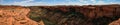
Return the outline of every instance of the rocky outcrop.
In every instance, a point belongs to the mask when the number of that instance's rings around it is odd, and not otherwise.
[[[86,6],[36,6],[36,8],[37,8],[41,9],[39,8],[46,9],[49,11],[62,11],[63,13],[70,12],[77,12],[82,13],[87,17],[91,19],[92,18],[98,18],[102,16],[110,17],[114,15],[119,15],[120,13],[119,14],[120,10],[120,8],[119,10],[120,6],[118,5],[90,5]],[[32,8],[31,6],[30,8]]]
[[[28,7],[18,6],[0,6],[0,18],[1,22],[0,20],[0,25],[109,25],[110,22],[110,25],[112,25],[111,22],[112,22],[119,19],[120,17],[120,8],[119,10],[120,6],[120,5],[89,5],[85,6],[32,6]]]
[[[120,25],[120,19],[119,19],[115,21],[114,21],[108,25]]]
[[[28,8],[17,6],[0,6],[0,25],[38,25],[38,23],[28,18],[27,14],[29,13],[30,9]]]
[[[30,15],[32,17],[31,14],[32,13],[32,15],[35,14],[33,17],[37,17],[37,19],[42,19],[44,21],[45,25],[108,25],[111,22],[118,19],[118,18],[120,18],[120,9],[119,9],[120,8],[120,5],[88,5],[88,6],[31,6],[31,7],[29,7],[32,10],[30,11]],[[36,20],[36,21],[39,21],[39,20]],[[39,17],[39,18],[38,18]],[[32,18],[31,18],[32,19]],[[34,20],[34,19],[33,19]]]

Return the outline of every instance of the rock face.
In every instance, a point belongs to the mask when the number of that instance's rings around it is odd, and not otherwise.
[[[120,25],[120,17],[118,20],[114,21],[108,25]]]
[[[89,5],[87,6],[33,6],[29,7],[15,6],[0,6],[0,25],[109,25],[110,22],[110,24],[110,25],[114,25],[111,23],[112,22],[119,19],[120,17],[120,5],[100,5],[102,6],[98,5]]]
[[[90,5],[86,6],[36,6],[28,7],[32,10],[29,12],[33,14],[31,15],[35,14],[34,16],[36,17],[40,17],[41,20],[42,19],[44,21],[45,25],[107,25],[111,22],[118,19],[119,17],[120,19],[120,11],[119,7],[120,9],[120,5]],[[35,20],[38,21],[40,20]],[[32,17],[33,16],[31,16],[31,17]],[[33,18],[33,20],[34,20],[34,19]],[[39,18],[38,18],[38,19],[39,19]]]
[[[37,22],[34,21],[28,18],[27,15],[29,13],[30,9],[28,8],[21,7],[13,6],[0,6],[0,25],[38,25]]]

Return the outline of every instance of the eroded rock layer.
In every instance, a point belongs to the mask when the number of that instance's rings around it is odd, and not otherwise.
[[[120,19],[120,5],[90,5],[86,6],[33,6],[29,7],[31,10],[29,16],[30,14],[30,18],[38,22],[39,21],[42,19],[44,21],[45,25],[107,25],[113,21],[118,20],[119,17]],[[39,20],[36,20],[37,18]],[[34,19],[35,17],[36,19]],[[34,15],[33,16],[33,14],[34,14]],[[34,17],[34,18],[33,19],[33,17]]]
[[[34,21],[28,18],[27,15],[30,10],[29,8],[26,8],[18,6],[0,6],[0,25],[38,25],[37,22]]]
[[[113,25],[117,23],[112,22],[118,20],[120,17],[120,5],[86,5],[88,6],[84,5],[86,6],[31,6],[27,7],[19,6],[0,6],[0,25]]]
[[[114,21],[108,25],[120,25],[120,17],[118,20]]]

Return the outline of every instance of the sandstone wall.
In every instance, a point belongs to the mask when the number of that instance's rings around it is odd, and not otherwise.
[[[114,21],[108,25],[120,25],[120,17],[118,20]]]
[[[120,5],[95,5],[97,6],[93,5],[89,6],[90,5],[86,6],[36,6],[28,7],[32,10],[31,13],[36,15],[33,16],[42,18],[43,21],[44,19],[46,24],[47,23],[54,25],[52,24],[61,25],[107,25],[111,22],[118,19],[119,17],[120,19],[119,15],[120,17],[120,8],[119,10],[120,6]],[[43,14],[40,14],[41,13]]]
[[[26,16],[29,12],[31,10],[28,8],[21,7],[17,7],[11,6],[13,7],[9,6],[0,6],[0,25],[38,25],[38,23],[30,19]]]

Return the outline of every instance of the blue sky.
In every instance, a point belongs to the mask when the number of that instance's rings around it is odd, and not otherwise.
[[[120,0],[0,0],[0,4],[5,5],[15,5],[28,6],[37,6],[40,5],[38,6],[42,5],[40,6],[47,5],[99,5],[112,4],[120,4]]]

